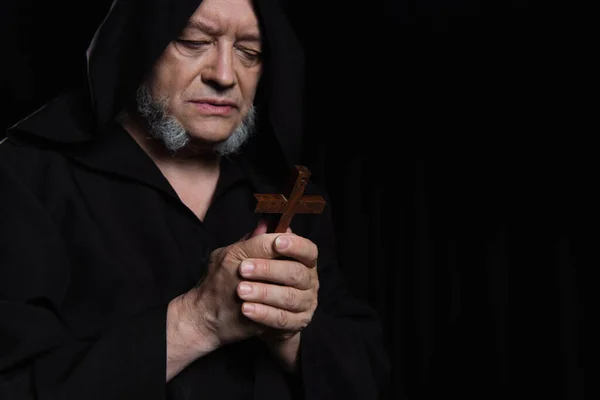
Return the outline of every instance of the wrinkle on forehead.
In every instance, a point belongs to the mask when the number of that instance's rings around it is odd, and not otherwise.
[[[216,36],[225,34],[229,32],[233,32],[239,35],[254,39],[260,40],[260,33],[258,19],[255,12],[253,4],[250,0],[204,0],[190,19],[186,25],[186,29],[195,30],[199,30],[205,33]]]

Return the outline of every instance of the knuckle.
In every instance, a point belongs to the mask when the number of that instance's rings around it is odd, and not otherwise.
[[[288,318],[287,313],[283,310],[278,310],[276,319],[276,323],[277,327],[281,329],[286,327],[287,326]]]
[[[268,287],[265,285],[260,285],[259,288],[258,292],[258,296],[261,301],[265,301],[267,299],[268,295]]]
[[[310,317],[312,316],[307,314],[301,318],[299,322],[299,326],[296,328],[300,331],[306,328],[310,323],[312,318]]]
[[[273,252],[272,247],[273,249],[274,244],[270,241],[266,240],[262,240],[260,243],[261,251],[264,256],[270,256]]]
[[[292,284],[295,285],[302,283],[304,276],[305,272],[305,268],[303,265],[296,263],[292,269],[291,271],[290,278]]]
[[[296,306],[297,300],[297,296],[296,291],[289,287],[284,298],[284,307],[285,307],[289,309],[294,309]]]
[[[240,257],[236,254],[236,252],[230,249],[220,256],[221,262],[223,265],[228,266],[234,265],[237,266],[241,261]]]
[[[304,254],[305,249],[305,245],[306,239],[304,238],[296,236],[298,235],[293,235],[291,236],[290,237],[290,241],[294,247],[296,251],[300,254]]]
[[[312,315],[307,315],[304,319],[303,317],[302,324],[303,328],[304,328],[309,325],[312,319]]]
[[[264,260],[260,261],[257,261],[256,264],[257,269],[261,276],[268,277],[270,276],[271,272],[271,265],[268,261]]]
[[[316,302],[315,297],[306,298],[303,304],[304,310],[302,311],[314,312],[314,311],[316,308]]]
[[[210,254],[209,259],[209,264],[210,268],[216,268],[224,263],[224,259],[227,253],[224,249],[218,249],[216,250]]]
[[[309,276],[309,285],[314,292],[318,292],[320,287],[320,284],[319,279],[317,274],[311,273]]]
[[[267,319],[269,313],[267,309],[264,306],[258,305],[255,306],[256,314],[259,319],[263,320]]]

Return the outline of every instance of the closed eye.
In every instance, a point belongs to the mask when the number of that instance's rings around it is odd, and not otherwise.
[[[211,44],[211,42],[207,41],[196,41],[180,39],[177,39],[177,42],[181,44],[190,49],[196,49],[194,50],[200,49],[206,46]]]
[[[261,61],[262,56],[261,52],[260,52],[253,50],[242,48],[237,48],[238,51],[242,56],[245,60],[251,63],[256,63]]]

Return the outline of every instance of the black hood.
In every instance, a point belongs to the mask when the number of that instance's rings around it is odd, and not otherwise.
[[[7,135],[26,139],[41,139],[57,144],[73,144],[87,142],[102,134],[105,128],[114,121],[117,115],[134,96],[136,90],[167,46],[180,32],[200,4],[202,0],[115,0],[108,14],[94,36],[87,53],[87,82],[82,82],[80,89],[61,95],[11,128]],[[254,0],[264,42],[264,72],[257,94],[258,107],[259,141],[264,144],[268,136],[273,143],[273,135],[288,164],[292,165],[300,162],[302,144],[304,65],[303,51],[283,8],[277,0]],[[277,149],[270,146],[270,151]]]

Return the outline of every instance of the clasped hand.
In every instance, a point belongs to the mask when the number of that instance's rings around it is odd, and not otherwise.
[[[316,267],[318,252],[317,246],[309,240],[292,233],[280,234],[266,233],[266,224],[260,223],[248,237],[229,246],[217,249],[212,253],[207,276],[199,286],[186,294],[187,309],[200,335],[211,342],[215,348],[254,336],[259,336],[268,341],[284,341],[294,336],[311,322],[318,300],[319,281]]]

